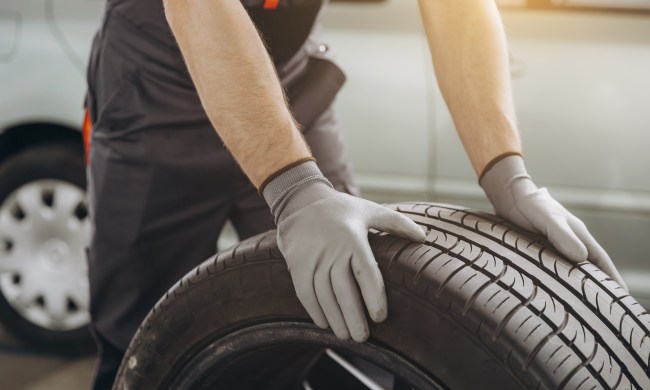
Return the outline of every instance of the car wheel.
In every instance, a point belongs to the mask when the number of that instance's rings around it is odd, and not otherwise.
[[[562,257],[543,237],[534,236],[487,214],[447,205],[424,203],[391,205],[428,230],[425,244],[418,244],[379,232],[371,232],[368,238],[385,280],[389,311],[386,322],[371,325],[371,338],[365,343],[338,340],[330,331],[318,328],[312,323],[296,297],[290,275],[276,243],[274,231],[254,237],[212,257],[178,282],[155,306],[136,333],[121,364],[116,383],[117,389],[191,389],[195,388],[228,389],[284,388],[325,389],[533,388],[538,389],[649,388],[648,359],[650,352],[650,315],[616,283],[591,263],[572,264]]]
[[[9,157],[0,164],[0,320],[8,330],[36,348],[59,352],[84,352],[92,349],[93,343],[88,329],[89,317],[89,297],[87,273],[86,248],[89,241],[90,229],[85,192],[85,167],[82,148],[65,144],[48,144],[32,147]]]

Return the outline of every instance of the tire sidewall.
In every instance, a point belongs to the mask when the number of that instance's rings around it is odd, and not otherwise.
[[[130,346],[118,375],[115,389],[139,388],[168,388],[174,379],[191,358],[212,343],[232,333],[250,326],[275,322],[298,321],[318,331],[297,298],[284,259],[250,262],[209,276],[176,292],[172,300],[166,300],[169,305],[160,305],[153,315],[155,321],[145,321]],[[473,336],[450,321],[440,308],[421,302],[415,294],[386,281],[389,315],[388,319],[380,324],[370,323],[371,337],[367,342],[377,347],[391,350],[413,365],[444,383],[450,388],[482,388],[487,374],[491,387],[503,389],[521,387]],[[359,343],[349,340],[342,342],[353,350]],[[133,362],[141,365],[132,371]]]

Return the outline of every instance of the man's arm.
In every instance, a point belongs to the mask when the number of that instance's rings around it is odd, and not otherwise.
[[[213,125],[221,138],[255,186],[259,187],[270,175],[294,162],[312,157],[286,104],[285,98],[272,63],[254,26],[240,2],[235,0],[165,0],[165,11],[168,22],[178,43],[204,108]]]
[[[625,283],[607,254],[591,235],[582,221],[573,215],[554,199],[545,188],[538,188],[527,173],[521,153],[521,146],[511,89],[509,62],[504,29],[494,0],[419,0],[420,7],[437,77],[441,90],[449,108],[458,132],[475,170],[480,178],[479,183],[494,207],[496,214],[524,228],[545,235],[563,255],[575,262],[590,260],[625,288]]]
[[[521,153],[521,145],[516,123],[516,118],[511,89],[509,63],[504,30],[494,0],[420,0],[419,3],[439,85],[446,101],[461,139],[477,174],[481,175],[487,164],[497,157],[505,153]]]
[[[367,240],[368,230],[374,228],[420,242],[425,240],[425,234],[411,219],[377,204],[337,192],[312,161],[303,161],[312,157],[287,107],[281,87],[269,57],[252,23],[239,0],[165,0],[166,16],[183,54],[205,110],[217,132],[255,186],[266,184],[262,193],[270,207],[278,226],[277,237],[278,245],[285,258],[299,299],[315,323],[321,327],[330,327],[339,338],[363,341],[370,335],[364,309],[375,322],[383,321],[387,315],[387,301],[382,277]]]

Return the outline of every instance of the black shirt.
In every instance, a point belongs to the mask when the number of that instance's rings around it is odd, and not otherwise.
[[[266,44],[270,54],[276,65],[280,65],[284,63],[297,53],[309,36],[313,28],[319,13],[328,0],[241,0],[242,3],[248,12]],[[159,44],[172,48],[177,49],[177,45],[166,20],[164,15],[163,0],[108,0],[107,6],[110,11],[118,12],[121,17],[140,30],[143,35]]]
[[[179,48],[164,15],[163,0],[108,0],[102,26],[95,37],[88,68],[88,95],[86,103],[94,121],[102,122],[115,116],[119,110],[134,112],[143,120],[141,127],[167,126],[207,120]],[[278,0],[276,9],[265,7],[265,3],[276,3],[276,0],[241,0],[261,35],[276,66],[296,120],[306,129],[331,105],[345,80],[344,74],[331,60],[331,53],[320,49],[317,26],[320,13],[328,0]],[[121,97],[124,91],[138,90],[137,102],[129,102]],[[121,118],[116,126],[124,128],[126,121]]]

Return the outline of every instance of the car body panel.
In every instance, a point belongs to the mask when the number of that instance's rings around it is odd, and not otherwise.
[[[0,84],[2,88],[0,95],[0,133],[11,127],[31,123],[53,124],[76,128],[80,128],[85,90],[85,73],[84,68],[90,45],[92,34],[97,28],[103,5],[100,1],[85,1],[94,5],[82,11],[75,2],[66,0],[58,2],[39,0],[5,0],[0,7],[0,21],[3,15],[12,15],[13,20],[20,20],[10,61],[0,61]],[[72,8],[66,8],[68,17],[79,20],[78,24],[83,26],[83,35],[75,39],[73,44],[66,43],[54,24],[52,11],[55,5],[64,4]],[[73,52],[69,47],[76,47]]]
[[[21,21],[20,14],[12,10],[0,9],[0,63],[5,62],[10,62],[17,49],[22,19]]]

